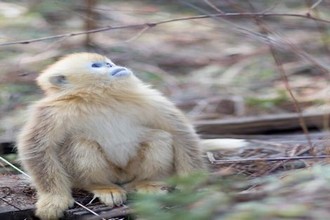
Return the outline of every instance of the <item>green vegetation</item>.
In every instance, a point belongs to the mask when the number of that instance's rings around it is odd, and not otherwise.
[[[286,91],[282,90],[278,90],[276,94],[270,97],[249,97],[246,99],[246,103],[250,106],[252,106],[266,109],[270,109],[283,104],[289,102],[290,99],[289,98]]]
[[[170,183],[176,183],[179,189],[164,195],[135,195],[133,202],[133,208],[139,218],[147,220],[159,219],[162,220],[170,220],[174,219],[183,220],[201,220],[208,219],[231,220],[249,220],[262,219],[277,220],[284,219],[288,220],[303,219],[323,220],[330,212],[330,205],[328,201],[327,193],[330,193],[330,166],[316,166],[309,169],[290,171],[280,174],[250,179],[238,179],[234,176],[210,178],[202,174],[196,174],[188,177],[172,179]],[[318,198],[318,202],[313,203],[314,198]]]

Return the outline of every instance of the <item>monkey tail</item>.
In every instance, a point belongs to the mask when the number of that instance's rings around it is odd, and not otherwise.
[[[248,145],[248,141],[247,141],[243,139],[205,139],[201,140],[201,145],[202,151],[207,152],[207,151],[226,150],[235,150],[241,148],[242,148]]]

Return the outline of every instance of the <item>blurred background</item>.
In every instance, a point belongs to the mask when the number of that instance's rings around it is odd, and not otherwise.
[[[116,1],[96,0],[74,1],[47,1],[35,0],[13,1],[0,1],[0,139],[14,139],[16,133],[25,117],[22,112],[28,104],[42,97],[42,93],[36,85],[34,80],[40,71],[64,55],[71,53],[85,51],[96,52],[108,56],[118,64],[130,67],[138,76],[161,91],[172,100],[194,120],[231,118],[296,112],[297,108],[290,95],[290,91],[299,103],[302,112],[317,112],[329,110],[329,63],[330,59],[329,48],[329,22],[322,22],[308,19],[308,15],[325,20],[330,18],[330,2],[326,1],[297,0],[285,1],[234,1],[230,0],[222,1],[173,0],[169,1]],[[189,19],[146,26],[146,24],[179,18],[200,15],[222,14],[234,12],[234,16],[213,17],[201,19]],[[254,13],[283,14],[265,17],[251,16],[244,16],[245,13]],[[109,30],[88,34],[82,32],[107,27]],[[300,14],[307,17],[292,17],[285,14]]]

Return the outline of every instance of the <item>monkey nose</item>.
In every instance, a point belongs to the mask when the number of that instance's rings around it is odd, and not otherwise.
[[[113,76],[125,76],[130,74],[130,72],[127,68],[119,66],[114,66],[116,67],[111,68],[110,73]]]

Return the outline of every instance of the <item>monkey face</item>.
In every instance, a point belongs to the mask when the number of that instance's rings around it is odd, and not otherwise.
[[[90,53],[79,53],[67,56],[47,68],[37,79],[39,86],[48,93],[53,93],[78,89],[94,89],[108,87],[112,87],[119,88],[124,86],[135,78],[131,70],[122,66],[118,66],[106,57],[98,54]]]
[[[93,62],[93,61],[90,63],[91,71],[99,74],[103,74],[110,78],[110,79],[114,79],[118,78],[127,77],[131,75],[132,73],[130,70],[124,67],[115,65],[112,61],[107,58],[103,61],[97,61]]]

